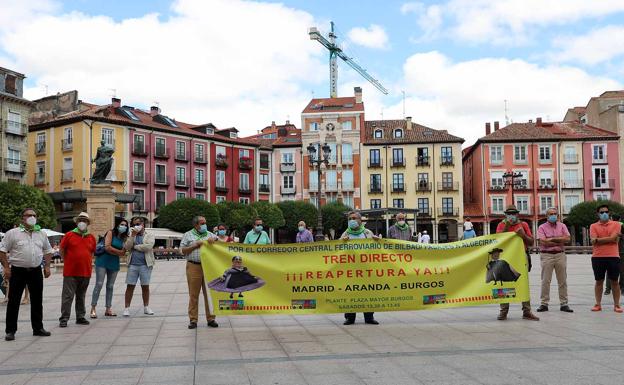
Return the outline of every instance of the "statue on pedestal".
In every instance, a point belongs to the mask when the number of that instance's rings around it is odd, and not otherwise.
[[[103,184],[107,183],[106,179],[110,172],[112,167],[114,149],[104,143],[106,142],[102,140],[101,145],[97,150],[96,158],[92,161],[95,163],[96,167],[91,178],[91,184]]]

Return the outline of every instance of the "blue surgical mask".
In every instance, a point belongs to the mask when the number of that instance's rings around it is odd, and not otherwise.
[[[224,229],[219,229],[218,231],[218,235],[221,236],[225,236],[226,234],[226,230]]]
[[[609,219],[609,213],[600,213],[599,216],[600,220],[603,221],[608,221]]]
[[[298,229],[299,232],[301,232],[305,231],[306,228],[303,226],[299,226]]]
[[[259,225],[255,226],[254,230],[257,232],[261,232],[263,230],[263,226],[262,225]]]
[[[208,229],[207,231],[207,225],[205,224],[201,224],[203,225],[200,225],[199,233],[203,234],[207,233]]]
[[[515,223],[517,220],[517,216],[515,215],[507,215],[506,217],[508,221],[513,222],[511,223]]]
[[[557,216],[555,215],[550,215],[550,217],[549,215],[547,219],[548,221],[548,222],[552,223],[556,223],[557,221]]]
[[[119,226],[118,227],[118,232],[121,234],[123,234],[127,232],[128,228],[129,227],[121,225]]]
[[[352,219],[348,221],[348,224],[349,228],[353,229],[357,229],[360,226],[357,220]]]

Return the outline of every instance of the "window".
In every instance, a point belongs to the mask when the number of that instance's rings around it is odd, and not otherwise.
[[[20,151],[13,149],[9,148],[7,153],[8,157],[8,163],[14,165],[19,165],[20,163],[21,156]]]
[[[495,213],[503,213],[504,209],[504,198],[502,197],[493,197],[491,198],[492,208],[492,212]]]
[[[576,149],[576,147],[572,146],[566,146],[564,150],[564,163],[578,163],[578,157]]]
[[[318,197],[314,196],[313,196],[309,198],[309,203],[313,205],[318,208]]]
[[[156,148],[155,148],[157,156],[166,154],[166,139],[164,138],[156,138],[155,140],[155,144]]]
[[[72,127],[68,127],[64,129],[64,139],[67,143],[71,144],[73,141],[73,132]]]
[[[550,163],[552,162],[551,151],[551,146],[549,145],[540,145],[539,148],[539,163]]]
[[[318,173],[314,172],[311,172],[309,175],[309,189],[314,191],[318,191],[319,182],[318,179]]]
[[[259,163],[260,161],[260,168],[267,169],[271,168],[270,167],[269,154],[265,153],[261,153],[260,156]]]
[[[221,170],[217,170],[216,173],[216,187],[225,188],[225,171]]]
[[[226,197],[224,196],[216,196],[216,203],[224,202],[226,201]]]
[[[156,177],[156,182],[163,183],[165,182],[166,178],[166,172],[165,165],[156,165],[155,171]]]
[[[186,193],[184,192],[176,192],[176,200],[181,199],[187,198],[186,197]]]
[[[420,147],[418,148],[417,149],[417,165],[420,166],[427,166],[429,165],[429,161],[428,148],[426,147]]]
[[[549,196],[543,195],[541,196],[540,197],[540,213],[545,213],[547,209],[553,207],[553,196],[547,195]]]
[[[383,131],[380,129],[378,129],[374,131],[374,138],[378,139],[383,138]]]
[[[250,190],[249,175],[248,173],[243,173],[239,174],[239,185],[240,189],[245,190]]]
[[[448,215],[453,215],[454,210],[453,205],[453,198],[452,198],[446,197],[448,198],[442,198],[442,208],[443,214]]]
[[[181,160],[186,159],[185,148],[185,143],[182,141],[176,141],[176,159],[180,159]]]
[[[343,143],[342,146],[342,155],[341,153],[342,159],[342,163],[346,164],[350,164],[353,163],[352,144],[350,143]]]
[[[526,196],[516,196],[516,206],[520,213],[528,214],[529,212],[529,205],[528,207],[529,198]]]
[[[371,209],[377,209],[381,208],[381,199],[371,199],[370,201],[370,205]]]
[[[540,170],[539,173],[539,186],[543,188],[551,188],[554,186],[553,177],[553,171],[551,170]]]
[[[343,170],[342,175],[342,189],[347,190],[352,190],[354,187],[353,170]]]
[[[330,148],[330,153],[329,160],[330,164],[335,164],[337,159],[337,144],[335,143],[328,143],[328,145]]]
[[[381,181],[381,174],[371,174],[370,177],[371,191],[381,191],[382,184]]]
[[[503,162],[503,147],[501,146],[490,146],[490,163],[493,164],[502,164]]]
[[[204,145],[202,144],[195,144],[194,147],[194,151],[195,159],[199,161],[203,161],[205,160],[205,156]]]
[[[609,200],[610,198],[610,194],[607,192],[596,192],[598,193],[594,193],[594,200]]]
[[[514,170],[514,172],[517,172],[521,174],[520,178],[516,179],[516,182],[518,187],[517,188],[527,189],[529,187],[528,178],[528,171],[518,171]]]
[[[563,172],[564,177],[563,186],[561,187],[568,188],[573,188],[575,187],[580,188],[581,186],[581,182],[579,178],[579,173],[577,169],[564,169]]]
[[[186,183],[186,176],[185,178],[186,169],[183,167],[176,167],[176,184],[183,185],[187,184]]]
[[[345,121],[341,123],[342,127],[342,130],[348,131],[346,130],[352,130],[352,122],[350,121]]]
[[[196,193],[195,195],[195,199],[201,200],[205,200],[205,194],[201,193]]]
[[[445,165],[451,165],[453,164],[453,160],[452,147],[441,147],[441,154],[442,164]]]
[[[294,162],[294,154],[291,152],[284,152],[280,155],[282,155],[282,163],[285,164],[293,164]]]
[[[401,148],[395,148],[391,151],[393,151],[393,164],[397,165],[401,165],[404,163],[403,154],[403,149]]]
[[[156,191],[156,210],[158,210],[158,209],[166,204],[166,192],[164,191]]]
[[[309,130],[312,131],[318,131],[319,127],[319,123],[317,122],[313,122],[309,123]]]
[[[429,182],[428,173],[418,173],[418,189],[423,190],[428,190]]]
[[[140,121],[140,119],[135,115],[133,111],[127,108],[122,108],[118,110],[121,111],[123,115],[124,115],[132,120],[136,121]]]
[[[502,171],[493,171],[490,173],[491,177],[491,189],[496,190],[501,190],[505,189],[505,182],[503,176],[504,172]]]
[[[141,189],[136,189],[133,191],[136,197],[135,202],[135,208],[139,211],[143,211],[145,207],[145,191]]]
[[[325,176],[326,174],[326,189],[329,190],[337,190],[337,174],[336,170],[327,170]]]
[[[525,145],[515,145],[514,148],[514,163],[519,164],[523,164],[527,163],[527,149]]]
[[[393,190],[398,191],[403,191],[404,189],[404,174],[400,173],[394,173],[393,176]]]
[[[595,161],[602,162],[606,161],[606,146],[604,145],[594,145],[593,148],[593,160]]]
[[[144,143],[145,138],[144,135],[135,134],[134,137],[134,147],[135,149],[140,151],[144,151],[145,145],[145,141]]]
[[[215,153],[217,157],[221,157],[225,158],[226,156],[226,151],[225,147],[221,146],[216,146]]]
[[[44,153],[46,148],[46,134],[43,132],[37,134],[36,143],[35,153],[38,154]]]
[[[195,169],[195,182],[197,186],[204,186],[204,170],[202,169]]]
[[[373,166],[380,166],[381,164],[380,151],[379,149],[370,149],[369,151],[370,165]]]
[[[250,198],[246,197],[240,197],[239,199],[239,203],[245,204],[249,204],[250,202]]]
[[[7,128],[7,132],[11,133],[22,134],[21,123],[21,116],[18,112],[9,111],[8,114],[7,124],[8,124]]]
[[[133,167],[133,169],[134,181],[141,182],[145,182],[144,163],[142,162],[134,162]]]
[[[403,136],[403,130],[401,129],[395,129],[393,133],[394,138],[402,138]]]
[[[348,207],[351,208],[355,207],[353,205],[353,197],[351,196],[344,196],[342,199],[342,203]]]
[[[247,149],[239,149],[239,158],[250,158],[250,151]]]
[[[427,198],[418,198],[418,210],[419,214],[424,215],[430,215],[429,203],[429,199]]]
[[[449,172],[443,172],[442,175],[442,187],[445,189],[452,189],[453,187],[453,173]]]
[[[602,167],[595,167],[594,170],[594,187],[599,188],[608,187],[607,170],[606,168]]]
[[[269,175],[267,174],[259,174],[259,184],[262,186],[269,186]]]
[[[398,199],[393,199],[393,207],[396,208],[404,208],[404,199],[400,198]]]
[[[105,142],[103,143],[107,146],[114,148],[115,145],[114,140],[114,130],[109,128],[102,128],[101,135],[101,140]]]
[[[572,208],[573,207],[579,203],[580,203],[580,197],[576,195],[565,195],[564,198],[564,207],[563,209],[565,214],[569,213]]]

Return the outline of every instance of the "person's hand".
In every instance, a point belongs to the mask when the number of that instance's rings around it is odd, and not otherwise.
[[[372,239],[376,241],[380,241],[382,238],[383,237],[379,236],[374,235],[373,234]]]
[[[593,239],[590,239],[591,244],[593,245],[597,243],[597,239],[595,238],[591,238]]]
[[[8,282],[10,280],[11,276],[11,268],[10,266],[8,267],[4,267],[4,276],[6,281]]]
[[[519,227],[516,231],[517,234],[523,236],[521,235],[525,235],[525,232],[523,227]]]
[[[349,239],[349,238],[346,234],[344,237],[343,235],[340,239],[344,241],[350,240]]]
[[[44,276],[45,278],[49,278],[51,274],[51,271],[49,266],[45,266],[44,269]]]
[[[214,238],[212,237],[210,238],[206,241],[210,244],[214,244],[218,239],[219,238]]]

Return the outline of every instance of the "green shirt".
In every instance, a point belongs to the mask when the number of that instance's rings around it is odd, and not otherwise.
[[[246,236],[244,242],[244,244],[257,244],[262,245],[271,244],[271,241],[266,231],[262,231],[261,233],[256,233],[253,229],[246,234]]]

